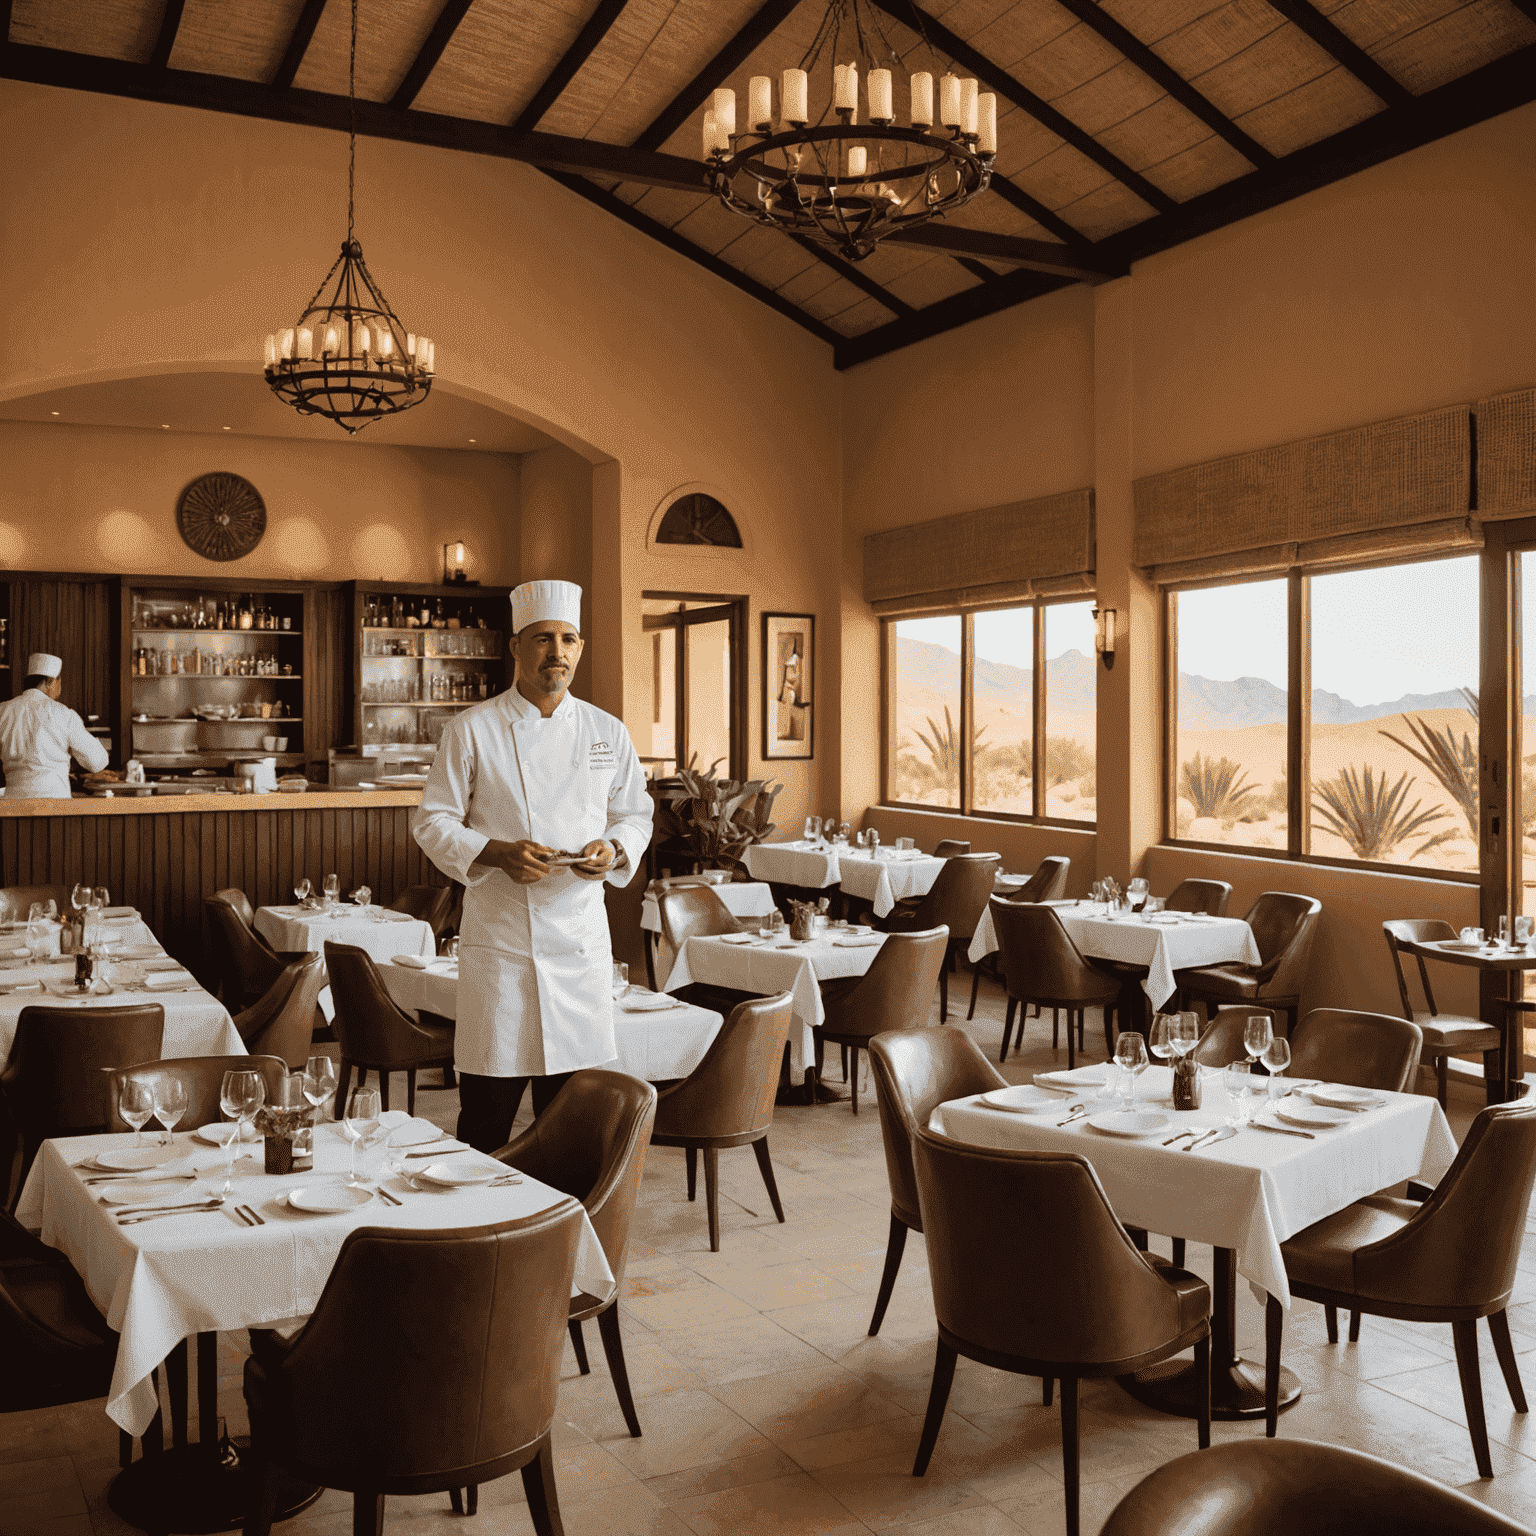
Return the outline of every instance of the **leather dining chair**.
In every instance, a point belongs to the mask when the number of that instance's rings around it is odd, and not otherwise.
[[[303,952],[278,954],[256,931],[250,902],[243,891],[232,888],[217,892],[204,900],[204,908],[213,937],[212,949],[217,956],[223,1000],[231,1010],[249,1007],[264,997],[279,978],[285,965],[301,957]]]
[[[54,904],[56,915],[62,917],[70,911],[71,886],[63,885],[44,885],[0,887],[0,922],[27,922],[32,904],[39,902]]]
[[[912,1030],[926,1023],[936,982],[944,964],[948,934],[942,927],[927,932],[888,935],[864,976],[850,979],[851,987],[838,991],[824,990],[825,1018],[815,1032],[819,1038],[845,1047],[851,1059],[851,1105],[854,1116],[858,1111],[860,1049],[867,1047],[871,1038],[888,1030]]]
[[[623,1284],[630,1230],[655,1115],[657,1093],[651,1085],[624,1073],[589,1068],[572,1074],[552,1104],[522,1133],[495,1154],[500,1161],[582,1202],[605,1254],[617,1288],[606,1303],[583,1293],[570,1298],[568,1328],[581,1375],[590,1373],[581,1323],[595,1317],[620,1406],[632,1437],[641,1436],[624,1357],[618,1303]]]
[[[1439,1012],[1423,955],[1415,955],[1426,1008],[1414,1010],[1401,959],[1400,945],[1457,939],[1457,929],[1443,919],[1405,919],[1383,921],[1384,936],[1393,962],[1404,1018],[1417,1024],[1423,1035],[1423,1053],[1436,1065],[1437,1097],[1443,1110],[1447,1105],[1448,1065],[1450,1057],[1483,1052],[1486,1084],[1490,1094],[1497,1090],[1498,1075],[1492,1054],[1504,1050],[1504,1030],[1478,1018]]]
[[[1196,913],[1223,917],[1227,915],[1232,891],[1230,883],[1218,880],[1189,877],[1181,880],[1164,902],[1164,910],[1177,912]]]
[[[1518,1536],[1529,1529],[1483,1503],[1418,1472],[1342,1446],[1302,1440],[1270,1441],[1230,1442],[1203,1452],[1186,1454],[1152,1472],[1124,1496],[1101,1529],[1101,1536],[1274,1536],[1475,1536]]]
[[[1292,1033],[1290,1075],[1404,1094],[1414,1090],[1423,1038],[1417,1025],[1390,1015],[1352,1010],[1312,1009]]]
[[[751,1144],[778,1223],[785,1219],[772,1168],[767,1139],[771,1125],[782,1056],[792,1013],[792,995],[784,993],[739,1003],[723,1023],[701,1061],[687,1077],[659,1093],[651,1141],[653,1145],[684,1147],[686,1154],[688,1200],[695,1199],[698,1151],[704,1154],[706,1197],[711,1252],[719,1252],[718,1151]]]
[[[993,897],[991,915],[1000,946],[1001,965],[1008,994],[1000,1062],[1006,1060],[1016,1010],[1032,1004],[1066,1011],[1069,1068],[1075,1065],[1076,1050],[1083,1036],[1085,1009],[1090,1006],[1103,1007],[1106,1046],[1113,1051],[1112,1022],[1120,989],[1118,980],[1085,960],[1052,907],[1036,904],[1019,904]],[[1021,1047],[1026,1019],[1020,1012],[1018,1043]],[[1057,1042],[1053,1025],[1053,1050]]]
[[[1063,856],[1051,856],[1042,860],[1034,873],[1023,886],[1009,893],[997,893],[1000,899],[1018,903],[1037,903],[1059,899],[1064,893],[1070,869],[1070,858]],[[1000,980],[1001,974],[996,952],[983,957],[973,964],[973,981],[967,1021],[973,1020],[981,976],[985,974],[993,980]]]
[[[1234,962],[1191,968],[1175,973],[1181,994],[1191,1006],[1197,1001],[1213,1004],[1257,1002],[1285,1014],[1287,1034],[1295,1024],[1322,903],[1314,897],[1280,892],[1263,892],[1245,916],[1260,956],[1259,965]]]
[[[900,903],[883,919],[867,918],[886,933],[926,932],[942,926],[949,930],[945,964],[939,976],[941,1022],[947,1021],[948,972],[954,968],[956,954],[967,949],[992,894],[995,874],[1001,866],[1001,854],[964,852],[948,856],[932,887],[925,896]]]
[[[942,858],[949,858],[959,855],[968,855],[971,851],[971,844],[969,840],[942,839],[935,847],[933,857]]]
[[[318,997],[328,981],[322,954],[310,951],[301,959],[287,964],[262,999],[234,1016],[233,1022],[249,1051],[281,1057],[292,1070],[302,1071],[310,1054]]]
[[[1506,1311],[1515,1282],[1536,1170],[1536,1103],[1527,1101],[1484,1108],[1475,1118],[1450,1169],[1423,1202],[1372,1195],[1293,1235],[1280,1246],[1292,1295],[1326,1305],[1395,1319],[1451,1323],[1465,1414],[1479,1475],[1493,1477],[1483,1406],[1476,1320],[1487,1318],[1496,1355],[1517,1414],[1527,1412]],[[1272,1297],[1266,1307],[1266,1433],[1274,1437],[1284,1311]]]
[[[1005,1078],[994,1068],[969,1035],[954,1027],[925,1028],[885,1031],[869,1044],[891,1200],[891,1220],[884,1268],[868,1334],[876,1337],[894,1290],[908,1231],[923,1231],[912,1152],[912,1137],[926,1126],[939,1104],[1008,1086]]]
[[[10,1056],[0,1077],[0,1086],[13,1123],[22,1137],[22,1163],[11,1210],[15,1209],[28,1173],[44,1139],[106,1131],[108,1118],[108,1083],[102,1070],[160,1056],[164,1024],[164,1008],[157,1004],[81,1008],[28,1006],[20,1012]]]
[[[913,1157],[939,1335],[931,1390],[913,1475],[923,1476],[935,1448],[959,1355],[996,1368],[1044,1378],[1047,1405],[1056,1379],[1060,1384],[1067,1536],[1079,1536],[1079,1379],[1128,1376],[1193,1347],[1198,1371],[1206,1386],[1198,1422],[1198,1445],[1210,1445],[1210,1291],[1204,1280],[1138,1251],[1114,1214],[1090,1161],[1076,1154],[985,1149],[965,1145],[920,1128],[912,1139]]]
[[[567,1199],[531,1217],[468,1229],[363,1228],[348,1234],[309,1320],[293,1338],[255,1331],[243,1381],[251,1428],[249,1457],[253,1501],[244,1526],[246,1536],[269,1536],[284,1474],[353,1493],[353,1536],[382,1536],[386,1496],[450,1492],[455,1511],[463,1511],[459,1490],[469,1488],[468,1513],[475,1512],[477,1486],[520,1469],[531,1523],[539,1536],[554,1536],[561,1530],[551,1444],[571,1286],[584,1217],[578,1201]]]
[[[127,1081],[146,1082],[152,1087],[169,1080],[178,1080],[185,1086],[187,1106],[178,1123],[181,1130],[190,1130],[222,1120],[220,1096],[224,1074],[229,1071],[250,1070],[262,1073],[267,1103],[274,1102],[279,1087],[289,1075],[289,1064],[277,1056],[253,1054],[152,1060],[117,1068],[109,1074],[106,1130],[120,1132],[132,1129],[118,1112],[122,1090]]]
[[[417,1070],[437,1066],[453,1066],[454,1023],[424,1012],[419,1023],[397,1005],[387,991],[371,956],[362,947],[325,941],[325,966],[329,974],[335,1011],[333,1026],[341,1052],[334,1115],[342,1119],[353,1069],[358,1070],[358,1086],[362,1086],[370,1069],[378,1073],[382,1108],[389,1108],[389,1077],[394,1070],[407,1072],[407,1112],[414,1114]]]
[[[404,913],[427,924],[432,928],[435,940],[440,941],[450,925],[457,892],[455,886],[412,885],[403,889],[389,905],[388,910]]]
[[[689,938],[715,936],[743,931],[743,926],[709,885],[690,885],[665,887],[656,895],[662,938],[675,958]],[[685,1000],[716,1011],[728,1012],[748,995],[725,987],[695,982],[678,989],[676,995]]]

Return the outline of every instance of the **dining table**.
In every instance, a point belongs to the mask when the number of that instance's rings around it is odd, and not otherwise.
[[[761,880],[712,883],[708,887],[734,917],[747,919],[769,917],[777,910],[771,886]],[[657,974],[664,975],[669,971],[675,955],[662,936],[659,901],[660,881],[646,891],[642,902],[641,927],[644,938],[648,981],[654,990]]]
[[[754,879],[811,890],[838,887],[844,897],[869,902],[876,917],[886,917],[900,900],[929,892],[946,860],[915,851],[890,848],[862,849],[842,844],[826,844],[802,840],[779,843],[761,843],[748,846],[742,859]]]
[[[1523,1097],[1527,1090],[1524,1080],[1522,1021],[1523,972],[1536,969],[1536,949],[1531,942],[1500,945],[1496,940],[1480,944],[1462,940],[1424,941],[1397,940],[1399,952],[1475,970],[1498,978],[1505,985],[1500,1019],[1491,1021],[1501,1028],[1504,1036],[1498,1076],[1490,1086],[1488,1102],[1508,1102]]]
[[[436,937],[430,924],[406,914],[375,905],[365,908],[339,903],[333,907],[263,906],[255,912],[254,928],[278,952],[323,951],[325,941],[358,946],[381,964],[397,953],[430,956],[436,953]]]
[[[1202,1068],[1202,1107],[1178,1112],[1172,1108],[1172,1068],[1150,1066],[1135,1079],[1133,1113],[1154,1117],[1134,1134],[1109,1086],[1122,1080],[1113,1064],[1102,1063],[1065,1073],[1037,1073],[1034,1086],[1049,1095],[1042,1109],[993,1108],[995,1091],[942,1103],[932,1114],[930,1129],[964,1143],[987,1148],[1075,1153],[1090,1162],[1122,1224],[1213,1247],[1211,1393],[1213,1417],[1250,1420],[1264,1413],[1264,1364],[1242,1359],[1235,1345],[1236,1276],[1289,1308],[1292,1299],[1280,1246],[1292,1235],[1358,1200],[1410,1179],[1432,1185],[1449,1169],[1458,1149],[1446,1117],[1433,1096],[1382,1092],[1371,1109],[1334,1111],[1332,1126],[1319,1126],[1312,1091],[1328,1096],[1329,1085],[1280,1078],[1258,1079],[1260,1090],[1247,1096],[1256,1111],[1251,1121],[1232,1131],[1234,1104],[1224,1073]],[[1167,1412],[1195,1416],[1198,1396],[1192,1363],[1175,1360],[1121,1381],[1136,1399]],[[1282,1371],[1281,1407],[1297,1402],[1302,1390],[1293,1372]],[[1193,1137],[1171,1138],[1214,1129],[1221,1138],[1184,1150]],[[1044,1098],[1028,1089],[1004,1091],[997,1102]]]

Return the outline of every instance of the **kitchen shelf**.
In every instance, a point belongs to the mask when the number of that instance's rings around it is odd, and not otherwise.
[[[302,674],[248,675],[213,673],[185,672],[181,673],[130,674],[130,681],[136,683],[175,681],[208,681],[245,683],[256,682],[285,682],[302,681]]]
[[[474,700],[448,701],[439,701],[427,700],[390,702],[374,701],[361,701],[363,708],[417,709],[424,708],[467,708],[474,704],[489,702],[478,698]]]
[[[169,770],[186,767],[220,767],[241,762],[249,762],[270,758],[280,765],[288,766],[303,763],[304,753],[269,753],[256,749],[231,749],[226,752],[217,751],[186,754],[168,753],[136,754],[136,758],[146,769]]]
[[[379,626],[360,626],[361,634],[413,635],[441,633],[461,634],[478,633],[500,637],[503,632],[494,629],[474,627],[461,627],[457,630],[445,628],[440,630],[432,626],[419,626],[395,628]]]
[[[133,635],[176,635],[258,637],[299,637],[304,631],[297,629],[255,629],[245,630],[237,628],[189,628],[146,627],[132,626]]]

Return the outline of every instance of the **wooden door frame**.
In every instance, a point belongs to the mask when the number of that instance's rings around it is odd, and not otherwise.
[[[643,590],[641,599],[701,604],[680,614],[643,615],[643,627],[648,630],[672,628],[677,636],[675,703],[676,714],[675,741],[678,768],[685,766],[687,746],[686,714],[687,684],[686,628],[695,623],[729,621],[730,681],[729,723],[730,743],[728,770],[731,779],[744,782],[748,775],[749,728],[748,657],[747,642],[750,598],[744,594],[730,594]]]

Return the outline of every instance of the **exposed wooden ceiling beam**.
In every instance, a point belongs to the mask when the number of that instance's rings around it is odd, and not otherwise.
[[[809,239],[791,234],[789,238],[852,284],[883,305],[899,318],[904,318],[916,313],[912,307],[896,297],[870,277],[856,265]]]
[[[1026,193],[1005,176],[993,175],[989,183],[989,190],[1034,220],[1059,239],[1077,249],[1086,249],[1089,243],[1081,233],[1047,206]]]
[[[1117,269],[1090,253],[1085,259],[1072,248],[1048,242],[998,234],[935,222],[910,229],[890,237],[891,241],[1027,268],[1050,275],[1094,283],[1104,282],[1129,270],[1123,265]]]
[[[473,0],[446,0],[432,28],[390,101],[391,106],[402,109],[410,107],[443,54]]]
[[[609,192],[582,177],[546,170],[545,174],[563,186],[797,323],[819,339],[835,346],[842,338],[829,327],[742,272],[629,205]]]
[[[1294,24],[1374,93],[1389,107],[1409,106],[1417,99],[1381,65],[1374,60],[1307,0],[1268,0],[1271,7]]]
[[[964,257],[956,257],[956,261],[964,270],[984,283],[997,281],[1002,276],[980,262]]]
[[[1007,100],[1090,159],[1159,212],[1172,212],[1179,204],[1122,161],[1096,139],[910,0],[872,0],[873,4],[921,36],[992,91]]]
[[[1536,21],[1536,0],[1512,0],[1513,4],[1532,21]]]
[[[1275,157],[1237,126],[1145,43],[1107,12],[1094,0],[1057,0],[1069,11],[1210,128],[1256,167],[1272,164]]]
[[[325,8],[326,0],[306,0],[295,25],[282,60],[271,83],[272,87],[279,90],[285,90],[291,87],[312,39],[320,18]]]
[[[795,9],[800,0],[766,0],[746,24],[673,99],[634,141],[635,148],[656,150],[679,129],[712,91],[744,63],[747,59]]]
[[[156,42],[149,61],[150,68],[163,69],[167,66],[183,16],[185,0],[167,0]]]
[[[605,36],[625,7],[627,0],[600,0],[598,4],[570,46],[535,92],[527,105],[510,126],[516,132],[530,132],[534,130]]]

